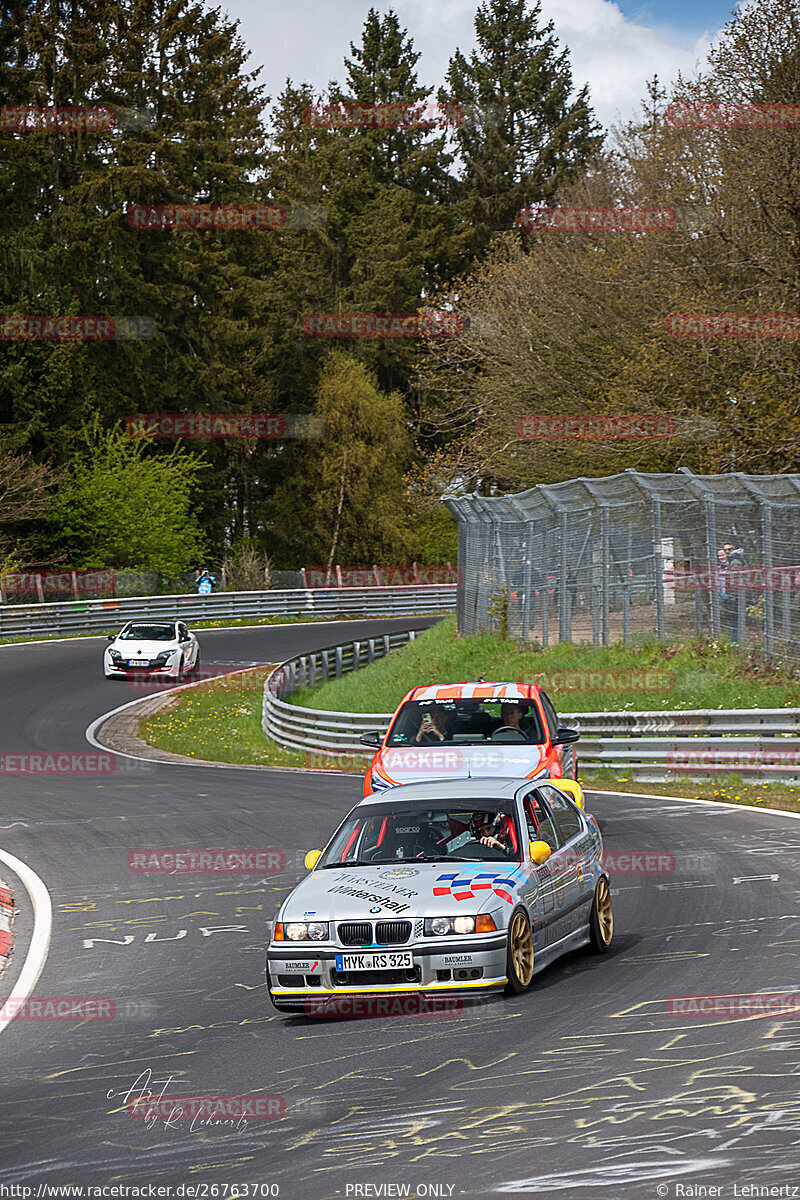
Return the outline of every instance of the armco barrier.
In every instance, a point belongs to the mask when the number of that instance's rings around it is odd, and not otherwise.
[[[579,768],[587,772],[609,767],[641,782],[735,774],[757,781],[800,782],[800,709],[771,709],[767,710],[713,710],[561,714],[563,722],[580,730],[582,737],[577,746]],[[329,648],[292,659],[275,668],[265,682],[262,719],[265,735],[288,749],[336,754],[366,753],[358,738],[370,729],[385,732],[393,713],[349,713],[305,708],[285,702],[299,687],[311,686],[359,668],[405,643],[413,635],[399,634]]]
[[[352,616],[379,617],[428,615],[455,611],[456,585],[278,590],[246,592],[224,592],[205,596],[187,594],[26,605],[0,606],[0,637],[64,636],[69,634],[114,631],[130,620],[166,620],[178,618],[187,623],[276,616],[292,617],[303,616],[325,619]]]

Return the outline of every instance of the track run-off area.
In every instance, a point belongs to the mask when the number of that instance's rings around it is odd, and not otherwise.
[[[361,793],[360,776],[323,772],[190,766],[112,755],[114,769],[96,775],[1,773],[0,872],[16,896],[15,953],[0,981],[0,996],[113,999],[114,1019],[12,1020],[0,1030],[0,1184],[36,1189],[41,1185],[170,1186],[172,1196],[280,1196],[283,1200],[392,1195],[473,1197],[527,1195],[636,1197],[738,1194],[749,1186],[789,1188],[800,1183],[800,1020],[769,1015],[699,1016],[676,1012],[670,998],[796,990],[800,944],[800,821],[786,814],[671,799],[589,792],[586,805],[602,826],[606,851],[671,856],[669,871],[614,875],[615,942],[607,956],[572,953],[538,976],[526,996],[475,1003],[454,1014],[325,1021],[279,1015],[270,1006],[263,977],[268,928],[282,899],[303,875],[302,853],[326,840]],[[142,694],[102,678],[102,638],[2,647],[2,755],[98,754],[85,735],[97,718]],[[222,673],[276,661],[339,641],[429,624],[413,618],[199,632],[204,668]],[[148,875],[128,869],[129,853],[148,848],[278,849],[285,854],[285,871]],[[129,1101],[147,1095],[273,1096],[272,1117],[212,1123],[133,1117]]]

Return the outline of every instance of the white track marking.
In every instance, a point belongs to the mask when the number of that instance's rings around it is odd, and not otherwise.
[[[52,905],[49,892],[42,880],[28,865],[4,850],[0,850],[0,862],[4,863],[21,879],[31,900],[34,914],[34,929],[27,955],[13,991],[15,1001],[24,1001],[29,997],[37,983],[47,958],[52,933]],[[5,1017],[0,1008],[0,1034],[15,1017]]]

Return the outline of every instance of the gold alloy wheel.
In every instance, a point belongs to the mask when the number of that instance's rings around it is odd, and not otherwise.
[[[604,946],[610,945],[613,934],[613,916],[610,892],[607,880],[603,878],[598,881],[595,897],[595,901],[597,921],[597,929]]]
[[[513,917],[509,933],[510,960],[519,985],[525,989],[530,983],[533,973],[534,950],[530,924],[524,912],[518,911]]]

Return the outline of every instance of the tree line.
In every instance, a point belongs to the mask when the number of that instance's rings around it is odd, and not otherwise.
[[[545,479],[608,473],[621,467],[788,470],[797,454],[796,341],[666,339],[662,319],[669,311],[798,310],[797,130],[678,130],[664,116],[674,100],[799,101],[797,2],[766,0],[735,17],[703,78],[666,89],[653,80],[642,114],[607,142],[553,29],[527,0],[484,0],[475,14],[476,49],[468,55],[454,48],[445,77],[436,89],[420,82],[419,53],[395,12],[370,9],[337,81],[322,91],[289,78],[276,98],[265,95],[234,21],[194,0],[0,0],[0,316],[110,316],[128,331],[112,340],[0,339],[0,554],[13,566],[64,562],[75,568],[146,567],[176,574],[232,547],[266,552],[274,565],[454,561],[454,532],[438,497],[447,489],[514,490]],[[517,423],[527,414],[661,412],[677,419],[678,437],[645,444],[520,441]],[[125,426],[132,414],[282,414],[317,432],[314,437],[133,439]],[[673,230],[632,234],[519,228],[518,214],[560,206],[635,206],[671,206],[680,216]],[[310,337],[308,314],[427,314],[459,313],[459,336]],[[23,132],[12,114],[55,107],[100,108],[119,114],[121,128]],[[313,115],[390,104],[460,114],[444,128],[424,122],[348,128]],[[196,226],[173,216],[183,206],[265,212],[261,227]]]

